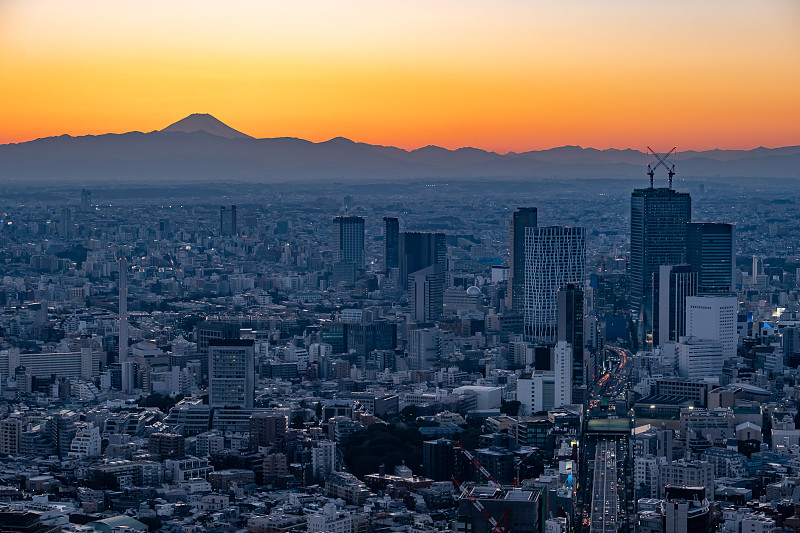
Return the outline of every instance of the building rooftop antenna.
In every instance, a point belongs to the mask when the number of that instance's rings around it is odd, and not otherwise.
[[[653,155],[658,160],[648,165],[647,173],[650,179],[650,188],[653,188],[654,174],[655,171],[658,167],[663,165],[668,171],[669,183],[669,188],[672,189],[672,184],[675,173],[675,168],[674,164],[670,166],[666,161],[668,158],[676,152],[677,147],[673,147],[670,151],[662,155],[655,152],[648,145],[647,149],[649,154]]]

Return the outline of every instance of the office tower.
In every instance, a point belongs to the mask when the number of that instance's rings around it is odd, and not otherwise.
[[[388,273],[391,269],[399,267],[399,243],[400,239],[399,228],[399,220],[395,217],[383,217],[384,226],[383,235],[384,236],[383,255],[383,265],[384,271]]]
[[[698,293],[705,294],[726,294],[734,291],[733,268],[735,264],[735,252],[734,245],[735,239],[734,226],[730,224],[708,223],[690,223],[687,227],[687,253],[686,262],[692,266],[699,274],[698,285]]]
[[[80,208],[82,212],[89,212],[91,208],[91,191],[84,189],[81,192],[81,199]]]
[[[134,373],[133,362],[129,360],[128,331],[127,292],[127,262],[125,258],[119,258],[119,310],[118,345],[119,361],[121,368],[121,391],[128,393],[132,392],[134,387]]]
[[[237,234],[237,205],[232,205],[230,206],[220,206],[220,234],[225,235],[232,236]]]
[[[735,357],[737,353],[738,339],[737,327],[738,305],[738,297],[729,295],[699,295],[686,298],[686,336],[712,340],[720,343],[723,348],[723,357],[727,359]]]
[[[634,189],[631,198],[631,247],[630,262],[631,284],[631,307],[637,313],[645,331],[650,331],[652,327],[651,309],[652,281],[659,266],[681,264],[685,262],[686,248],[686,228],[691,219],[691,199],[689,193],[679,193],[669,188],[652,188]]]
[[[698,284],[698,273],[689,265],[661,265],[654,278],[653,289],[654,293],[652,298],[653,306],[652,314],[653,320],[653,346],[661,346],[668,341],[677,341],[681,336],[688,335],[686,331],[686,306],[687,298],[697,294]]]
[[[525,373],[521,374],[517,382],[517,399],[520,403],[520,414],[527,415],[531,415],[538,412],[552,410],[554,406],[556,383],[555,372],[551,370],[535,370],[531,373]]]
[[[553,349],[553,357],[555,370],[554,397],[554,406],[555,408],[572,403],[573,377],[572,371],[573,367],[573,347],[565,341],[558,341]]]
[[[211,339],[208,344],[209,392],[209,404],[212,408],[219,407],[238,407],[252,409],[254,402],[255,372],[254,355],[254,341],[250,339]]]
[[[572,348],[573,359],[572,364],[572,402],[582,403],[585,396],[586,383],[585,378],[584,341],[585,326],[584,321],[584,294],[582,289],[574,284],[569,284],[558,291],[558,322],[557,326],[558,340],[568,343]]]
[[[525,288],[524,322],[525,340],[547,344],[554,344],[557,339],[558,313],[558,290],[571,284],[582,286],[585,273],[585,245],[584,228],[552,226],[546,227],[527,228],[525,244]]]
[[[400,236],[399,256],[400,280],[403,290],[408,290],[408,276],[417,271],[433,265],[440,265],[446,271],[447,254],[446,235],[441,233],[402,232]]]
[[[334,218],[334,249],[336,256],[336,262],[352,264],[356,270],[364,269],[365,265],[364,246],[364,236],[365,218],[357,216],[339,216]]]
[[[685,378],[710,378],[719,377],[722,373],[724,361],[723,356],[723,347],[719,341],[692,337],[681,337],[676,346],[679,375]]]
[[[414,370],[429,370],[434,367],[437,367],[443,355],[447,355],[453,352],[453,336],[451,332],[446,332],[437,328],[411,329],[408,341],[408,351],[409,355],[408,360],[409,369]]]
[[[442,315],[443,309],[444,279],[444,271],[441,265],[435,264],[409,274],[408,278],[409,288],[408,286],[409,299],[412,306],[412,320],[416,322],[431,322],[437,319]]]
[[[72,239],[74,233],[73,229],[73,225],[72,210],[68,207],[61,208],[59,224],[58,228],[60,236],[64,239]]]
[[[515,312],[522,312],[524,307],[525,257],[525,234],[526,228],[535,228],[537,224],[537,207],[522,207],[512,214],[510,223],[508,288],[506,294],[506,309]]]

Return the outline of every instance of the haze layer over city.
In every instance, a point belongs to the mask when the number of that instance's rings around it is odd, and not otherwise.
[[[0,528],[1,532],[457,533],[732,533],[800,531],[800,133],[798,5],[789,1],[646,4],[635,2],[340,2],[122,2],[33,0],[0,3],[0,67],[10,82],[1,84],[0,175]]]

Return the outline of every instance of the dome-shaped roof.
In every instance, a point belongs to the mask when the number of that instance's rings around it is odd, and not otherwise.
[[[466,294],[469,296],[480,296],[481,294],[481,289],[476,286],[471,286],[466,290]]]

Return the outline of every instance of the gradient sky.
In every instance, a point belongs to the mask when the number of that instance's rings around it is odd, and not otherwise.
[[[503,152],[546,148],[568,144],[597,147],[678,149],[743,148],[800,144],[800,3],[796,0],[545,1],[523,0],[270,1],[264,0],[0,0],[0,144],[66,133],[76,135],[158,130],[191,113],[210,113],[231,126],[255,137],[295,136],[319,142],[339,135],[358,141],[415,148],[432,143],[450,148],[473,146]]]

